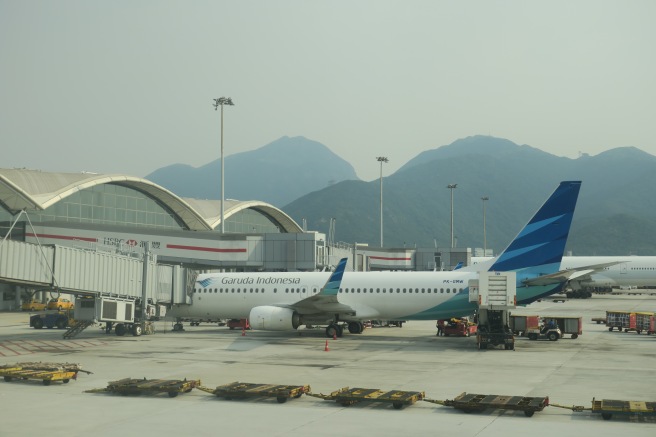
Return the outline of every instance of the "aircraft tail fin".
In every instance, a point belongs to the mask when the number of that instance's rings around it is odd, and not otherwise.
[[[581,181],[565,181],[560,183],[558,187],[504,251],[495,259],[489,271],[521,271],[529,275],[535,274],[539,275],[550,274],[559,271],[581,185]]]
[[[346,266],[348,258],[342,258],[324,286],[319,293],[319,295],[330,296],[336,296],[338,293]]]

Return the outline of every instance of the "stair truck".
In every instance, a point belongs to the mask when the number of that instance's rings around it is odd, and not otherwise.
[[[503,345],[505,350],[514,350],[514,334],[510,326],[510,311],[516,307],[516,272],[480,272],[478,280],[469,280],[469,301],[478,304],[477,346],[480,351],[492,346],[498,346]]]

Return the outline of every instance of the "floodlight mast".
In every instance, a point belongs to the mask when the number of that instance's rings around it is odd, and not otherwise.
[[[380,156],[376,158],[379,163],[380,161],[380,247],[383,248],[383,182],[382,171],[383,163],[388,163],[389,161],[387,157]]]
[[[225,196],[224,183],[224,139],[223,116],[223,111],[224,105],[234,105],[230,97],[221,97],[214,100],[214,106],[216,111],[220,105],[221,109],[221,122],[220,143],[221,151],[220,149],[221,159],[221,193],[220,216],[221,233],[225,233],[224,220],[224,200]]]
[[[447,188],[451,190],[451,247],[453,250],[454,246],[454,214],[453,212],[454,208],[453,199],[454,199],[453,195],[453,191],[457,188],[457,184],[449,184],[448,183]]]
[[[486,247],[486,203],[489,199],[488,195],[483,197],[481,197],[481,199],[483,203],[483,227],[484,247],[484,251],[483,256],[487,256]]]

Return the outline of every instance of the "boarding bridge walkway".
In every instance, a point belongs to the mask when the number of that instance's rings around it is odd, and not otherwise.
[[[190,304],[189,298],[186,293],[187,283],[192,274],[180,266],[158,265],[153,255],[144,270],[143,259],[112,253],[93,251],[56,245],[45,246],[3,239],[0,243],[0,282],[34,288],[46,288],[76,295],[101,296],[111,296],[139,300],[145,295],[142,285],[145,275],[146,281],[145,297],[153,303],[166,304]]]

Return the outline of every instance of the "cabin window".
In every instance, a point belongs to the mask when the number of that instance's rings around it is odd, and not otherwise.
[[[406,289],[404,287],[403,292],[404,293],[406,293]]]
[[[442,287],[440,290],[440,293],[444,293],[444,289]]]
[[[277,293],[277,288],[274,288],[273,291],[275,293]]]

